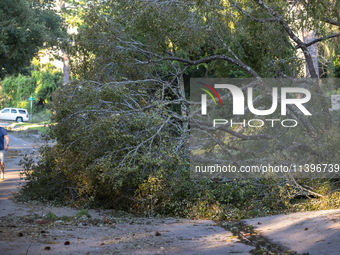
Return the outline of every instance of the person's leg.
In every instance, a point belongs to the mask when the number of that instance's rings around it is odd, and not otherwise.
[[[5,167],[3,162],[1,162],[1,168],[0,181],[3,181],[4,179],[4,167]]]
[[[0,151],[0,167],[1,171],[0,176],[0,181],[3,181],[4,179],[4,171],[5,167],[4,162],[4,151]]]

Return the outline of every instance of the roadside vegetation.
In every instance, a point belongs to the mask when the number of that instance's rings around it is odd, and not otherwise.
[[[50,65],[40,68],[40,62],[36,59],[32,61],[30,69],[30,75],[12,75],[5,78],[1,83],[1,91],[2,99],[0,102],[0,108],[9,107],[26,108],[30,114],[30,101],[27,99],[31,97],[36,98],[33,102],[33,113],[39,113],[40,118],[44,118],[42,115],[48,113],[47,109],[52,97],[53,92],[59,87],[61,86],[63,77],[62,73],[54,68]],[[35,122],[40,120],[34,114],[31,121]],[[48,120],[48,116],[44,117]]]
[[[209,2],[201,1],[132,1],[110,1],[72,2],[77,8],[61,9],[59,14],[67,23],[78,26],[78,34],[64,37],[55,45],[72,59],[70,82],[62,86],[62,73],[48,65],[43,67],[35,59],[28,74],[9,74],[2,80],[1,107],[14,106],[28,108],[27,97],[35,97],[33,120],[38,125],[22,124],[17,125],[40,131],[47,141],[56,141],[54,146],[45,145],[39,149],[40,161],[35,165],[30,154],[22,159],[23,177],[27,181],[16,198],[21,201],[35,200],[85,208],[97,207],[117,209],[136,214],[231,220],[261,216],[292,211],[338,208],[340,203],[338,175],[333,178],[260,178],[244,179],[238,178],[198,179],[190,177],[190,134],[196,129],[203,133],[212,128],[206,123],[188,124],[195,114],[191,111],[190,78],[283,78],[296,79],[309,75],[313,78],[339,78],[339,2],[295,2],[296,11],[293,16],[287,1],[270,1],[267,5],[258,0]],[[289,108],[289,117],[301,123],[294,133],[279,129],[239,130],[233,127],[222,131],[232,133],[230,140],[221,140],[217,129],[202,149],[204,157],[220,145],[221,157],[224,162],[286,164],[316,162],[340,163],[339,112],[329,112],[331,94],[339,94],[340,88],[336,82],[331,86],[329,82],[322,85],[307,84],[313,93],[313,104],[308,104],[314,117],[306,118],[293,108]],[[309,53],[306,42],[293,36],[302,31],[316,31],[320,61],[313,65],[316,56]],[[268,108],[271,102],[266,84],[254,87],[254,98],[264,98],[256,107]],[[272,118],[280,118],[279,113],[274,113]]]

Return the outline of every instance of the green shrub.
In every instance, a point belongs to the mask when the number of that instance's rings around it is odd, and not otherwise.
[[[11,76],[5,79],[2,83],[2,92],[10,101],[8,106],[13,107],[22,107],[20,106],[25,104],[22,102],[27,101],[27,100],[34,92],[36,85],[36,80],[33,78],[19,74],[17,77],[13,76]]]
[[[62,73],[58,71],[48,70],[43,71],[32,71],[31,76],[25,76],[21,74],[17,76],[10,76],[3,80],[1,88],[1,93],[5,96],[7,100],[3,103],[2,107],[17,107],[29,109],[31,103],[27,100],[30,96],[35,98],[34,104],[34,108],[37,108],[37,104],[44,105],[48,104],[52,97],[53,92],[62,84]]]
[[[48,212],[45,216],[46,219],[54,221],[58,219],[58,217],[54,214],[52,212]]]

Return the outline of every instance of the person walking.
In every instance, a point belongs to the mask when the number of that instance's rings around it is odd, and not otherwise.
[[[1,172],[0,177],[0,181],[4,181],[4,172],[5,166],[4,161],[5,151],[7,151],[9,146],[9,138],[6,129],[5,129],[2,127],[0,127],[0,164]],[[5,139],[6,141],[6,146],[5,143]]]

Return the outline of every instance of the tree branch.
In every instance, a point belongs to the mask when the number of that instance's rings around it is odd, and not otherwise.
[[[334,33],[336,34],[332,34],[325,37],[319,38],[316,39],[308,43],[305,43],[306,47],[308,47],[318,42],[326,40],[332,38],[340,36],[340,33]],[[300,47],[302,46],[298,45],[294,48],[297,49],[302,48]]]
[[[340,26],[340,22],[330,18],[326,18],[325,21],[327,23],[333,25]]]
[[[303,52],[311,77],[311,78],[315,78],[318,79],[319,77],[315,70],[313,63],[313,61],[310,53],[305,43],[300,40],[282,17],[282,16],[277,13],[260,0],[252,0],[255,2],[263,8],[271,15],[279,20],[278,22],[283,26],[287,33],[294,42],[296,42]],[[328,108],[328,104],[324,97],[321,100],[322,109],[324,113],[328,120],[326,126],[327,127],[328,127],[330,122],[331,122],[330,114]],[[315,90],[318,94],[323,95],[323,93],[319,85],[317,84],[315,85],[313,85],[313,86]]]

